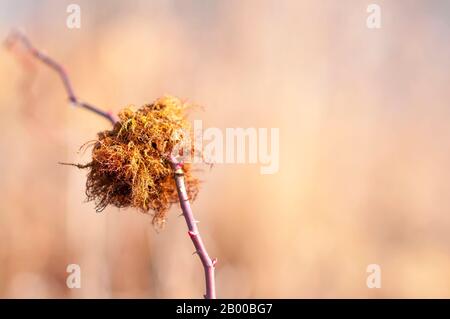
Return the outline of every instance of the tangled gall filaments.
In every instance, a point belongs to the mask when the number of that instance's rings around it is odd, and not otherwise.
[[[92,150],[92,161],[82,167],[89,169],[86,185],[86,193],[88,201],[95,201],[97,212],[102,211],[106,206],[111,205],[118,207],[134,207],[145,213],[153,212],[153,223],[160,225],[165,221],[166,214],[171,204],[178,202],[177,190],[168,156],[177,144],[182,142],[184,132],[189,132],[190,127],[185,115],[186,105],[176,98],[167,96],[159,99],[152,104],[145,105],[136,111],[126,107],[119,114],[119,120],[111,130],[100,132]],[[190,165],[184,163],[183,167],[187,191],[190,199],[194,200],[198,192],[198,179],[192,176]]]

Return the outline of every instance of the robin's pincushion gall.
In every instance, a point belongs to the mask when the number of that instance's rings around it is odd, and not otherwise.
[[[175,146],[183,140],[182,132],[189,132],[190,127],[185,115],[187,105],[183,103],[177,98],[166,96],[135,111],[128,107],[119,112],[119,119],[110,130],[99,132],[97,140],[93,143],[92,160],[89,164],[78,166],[89,170],[86,185],[86,193],[89,201],[95,201],[97,211],[102,211],[106,206],[111,205],[118,207],[134,207],[145,213],[153,212],[153,223],[160,225],[165,221],[166,214],[171,204],[178,202],[177,190],[169,157]],[[198,192],[198,181],[191,173],[190,165],[184,164],[183,169],[187,192],[190,199],[194,200]]]
[[[50,57],[35,48],[25,36],[19,32],[12,32],[7,41],[10,48],[14,42],[19,41],[36,58],[58,73],[62,81],[70,102],[76,106],[90,111],[110,121],[114,125],[111,130],[100,132],[97,140],[92,143],[92,161],[84,165],[69,164],[88,170],[86,189],[87,199],[95,201],[97,211],[101,211],[110,204],[119,207],[134,207],[145,213],[153,211],[153,224],[161,225],[165,220],[166,214],[171,204],[180,201],[180,206],[188,228],[188,233],[204,268],[206,289],[205,298],[212,299],[216,298],[214,271],[217,259],[211,259],[201,238],[189,201],[195,198],[198,192],[198,180],[191,175],[190,165],[182,165],[177,159],[177,155],[184,157],[194,154],[194,149],[182,143],[190,139],[184,134],[189,134],[189,124],[185,117],[186,105],[179,100],[170,96],[161,98],[152,104],[146,105],[136,111],[126,108],[119,113],[119,119],[107,112],[91,104],[79,100],[75,94],[68,76],[63,67]],[[184,153],[179,155],[179,149]]]

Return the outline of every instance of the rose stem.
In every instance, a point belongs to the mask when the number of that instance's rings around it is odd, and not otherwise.
[[[217,260],[216,258],[212,259],[209,256],[203,242],[197,226],[197,222],[194,217],[187,194],[184,179],[184,175],[182,167],[182,163],[178,163],[174,157],[170,157],[170,162],[174,172],[174,176],[181,208],[188,227],[188,233],[194,245],[196,252],[199,256],[205,272],[206,292],[204,296],[207,299],[216,299],[214,270]],[[66,71],[60,64],[34,47],[26,36],[18,31],[14,31],[7,39],[7,45],[10,46],[16,40],[20,41],[31,54],[54,70],[58,73],[62,81],[68,96],[69,101],[75,105],[86,109],[109,120],[113,125],[118,121],[110,112],[106,112],[90,104],[80,101],[76,96]]]

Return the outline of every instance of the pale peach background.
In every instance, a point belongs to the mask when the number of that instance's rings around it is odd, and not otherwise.
[[[258,165],[219,165],[199,172],[203,182],[200,196],[193,206],[209,251],[218,258],[217,279],[218,297],[289,297],[450,297],[450,189],[449,64],[450,6],[448,1],[340,1],[336,0],[280,1],[172,1],[24,1],[0,0],[0,37],[4,39],[12,26],[24,29],[35,44],[66,65],[80,98],[115,112],[129,104],[140,106],[168,93],[204,106],[205,110],[193,114],[191,119],[202,119],[205,127],[280,127],[280,171],[273,175],[260,175]],[[109,209],[96,215],[93,203],[84,203],[85,173],[57,162],[88,162],[90,156],[76,151],[99,131],[110,127],[108,122],[88,112],[68,106],[59,78],[44,66],[27,57],[21,60],[2,48],[0,58],[0,297],[25,297],[91,297],[186,298],[203,296],[203,272],[186,232],[186,226],[177,207],[172,208],[166,228],[158,233],[151,227],[151,219],[132,210]],[[373,2],[382,5],[382,29],[372,31],[366,27],[367,5]],[[82,29],[72,30],[65,27],[67,4],[78,3],[82,11]],[[65,286],[67,264],[78,263],[82,270],[82,288],[71,290]],[[366,267],[374,262],[382,268],[382,289],[368,289]]]

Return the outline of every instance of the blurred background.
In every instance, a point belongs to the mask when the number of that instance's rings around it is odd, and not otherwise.
[[[236,298],[450,297],[450,149],[449,104],[450,2],[443,0],[362,1],[358,0],[256,1],[155,0],[143,1],[26,1],[0,0],[0,36],[3,40],[14,26],[25,31],[33,43],[66,66],[79,97],[114,113],[128,105],[140,106],[168,93],[205,107],[191,115],[191,119],[203,119],[203,127],[263,127],[280,129],[280,163],[278,174],[261,175],[257,164],[218,164],[211,169],[200,166],[201,192],[193,207],[209,252],[219,260],[216,272],[218,297]],[[17,48],[18,53],[0,49],[0,296],[6,298],[200,298],[204,292],[203,270],[186,233],[186,225],[177,206],[172,207],[165,229],[158,232],[151,226],[151,217],[134,211],[109,208],[97,215],[93,203],[86,203],[84,191],[86,172],[57,162],[86,163],[91,155],[77,151],[82,144],[95,138],[97,132],[111,127],[106,120],[69,105],[58,75]],[[366,27],[367,7],[371,2],[381,5],[381,29],[370,29]],[[81,289],[66,288],[66,266],[73,263],[81,266]],[[67,7],[71,2],[81,6],[81,29],[66,28]],[[381,266],[381,289],[369,289],[366,284],[368,264]]]

